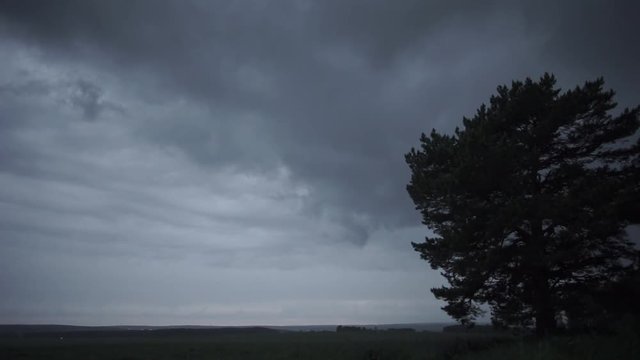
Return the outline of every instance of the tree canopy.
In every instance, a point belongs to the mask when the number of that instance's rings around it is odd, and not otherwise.
[[[595,292],[605,291],[638,271],[638,251],[627,235],[627,226],[640,222],[640,141],[638,137],[640,106],[614,114],[614,90],[603,90],[604,80],[598,79],[564,92],[557,87],[554,75],[546,74],[538,80],[515,81],[509,86],[499,86],[488,106],[483,104],[472,118],[463,118],[463,125],[452,134],[440,133],[434,129],[429,135],[422,134],[420,148],[411,150],[405,157],[412,174],[407,189],[426,226],[435,234],[421,243],[413,243],[414,248],[435,270],[440,268],[449,285],[432,289],[433,294],[447,303],[443,310],[462,323],[471,322],[481,314],[483,303],[491,309],[492,320],[497,324],[527,326],[535,325],[537,333],[543,335],[555,329],[559,318],[572,325],[590,321],[590,309],[600,306]]]

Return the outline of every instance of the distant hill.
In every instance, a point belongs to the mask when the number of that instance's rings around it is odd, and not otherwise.
[[[371,328],[377,328],[382,330],[399,329],[413,329],[417,331],[423,331],[442,332],[444,328],[448,326],[453,325],[452,323],[410,323],[406,324],[390,324],[372,325],[368,325],[364,327]]]
[[[284,326],[265,326],[274,329],[279,329],[291,331],[335,331],[338,325],[347,326],[356,326],[365,328],[370,330],[377,329],[381,330],[400,329],[412,329],[416,331],[423,331],[442,332],[446,326],[454,325],[451,323],[405,323],[401,324],[346,324],[324,325],[306,325]]]
[[[143,337],[166,336],[188,336],[199,335],[203,336],[212,335],[239,334],[276,333],[284,331],[283,329],[273,329],[265,327],[218,327],[196,326],[165,326],[161,327],[153,326],[95,326],[41,325],[0,325],[0,337],[56,337],[77,338],[100,337]]]
[[[121,330],[122,328],[118,326],[83,326],[61,325],[54,325],[45,324],[41,325],[0,325],[0,334],[15,333],[21,333],[23,334],[45,332],[65,332],[88,331],[106,330],[110,329],[115,330]]]
[[[76,337],[141,336],[192,335],[209,335],[276,332],[291,331],[335,331],[338,325],[307,325],[285,326],[200,326],[188,325],[166,326],[125,325],[117,326],[80,326],[44,324],[42,325],[0,325],[0,337]],[[388,324],[366,325],[355,325],[368,329],[388,330],[395,329],[412,329],[416,331],[425,331],[442,332],[444,328],[451,325],[451,323],[416,323],[412,324]]]

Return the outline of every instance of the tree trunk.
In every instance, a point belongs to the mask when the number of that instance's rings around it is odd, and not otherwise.
[[[549,288],[547,280],[543,273],[539,273],[534,279],[533,307],[535,319],[535,334],[540,337],[545,337],[553,333],[556,327],[555,314],[551,300]]]
[[[541,337],[541,338],[553,334],[556,328],[554,312],[550,311],[545,311],[536,315],[536,326],[535,330],[536,336]]]
[[[542,222],[539,218],[534,218],[532,222],[531,237],[531,244],[532,268],[531,289],[533,290],[532,299],[532,304],[534,312],[536,326],[535,331],[537,336],[542,337],[547,336],[554,331],[556,327],[554,307],[552,303],[551,291],[548,281],[548,272],[545,249],[546,245],[546,240],[543,235]]]

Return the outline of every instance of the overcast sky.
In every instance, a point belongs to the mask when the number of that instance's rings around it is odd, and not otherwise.
[[[427,234],[405,190],[409,175],[403,156],[426,130],[452,131],[503,83],[554,72],[565,89],[602,75],[625,107],[640,103],[639,1],[305,1],[10,1],[0,0],[0,323],[57,323],[87,325],[136,324],[209,324],[213,325],[391,323],[449,320],[429,291],[444,280],[412,251],[410,241],[420,242]]]

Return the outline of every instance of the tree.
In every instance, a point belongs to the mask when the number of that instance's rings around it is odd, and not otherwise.
[[[604,80],[598,79],[564,92],[557,88],[554,75],[546,74],[536,82],[530,79],[498,87],[488,106],[482,105],[472,119],[463,118],[463,127],[452,134],[441,134],[434,129],[429,136],[422,134],[420,150],[412,149],[405,157],[412,174],[407,189],[426,226],[435,234],[421,243],[412,243],[415,250],[435,269],[441,269],[449,285],[432,289],[434,296],[447,302],[443,309],[451,316],[463,323],[470,323],[481,314],[483,305],[490,307],[493,322],[502,325],[535,326],[537,334],[544,335],[554,330],[560,316],[575,321],[590,315],[580,310],[586,294],[610,287],[611,283],[638,269],[638,251],[628,237],[626,227],[640,221],[640,140],[638,136],[640,107],[624,110],[616,116],[609,114],[615,107],[614,92],[603,90]]]

